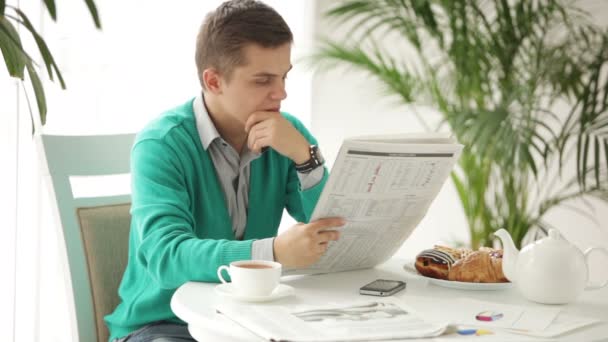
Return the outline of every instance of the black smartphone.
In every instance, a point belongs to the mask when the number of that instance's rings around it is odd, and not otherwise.
[[[392,280],[378,279],[360,288],[359,293],[363,295],[384,296],[390,296],[406,287],[406,283],[402,281]]]

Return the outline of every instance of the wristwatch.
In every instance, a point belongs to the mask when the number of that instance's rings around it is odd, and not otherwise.
[[[310,159],[302,164],[296,164],[295,167],[298,172],[304,173],[308,173],[320,166],[324,164],[325,160],[322,155],[317,145],[310,145],[309,147]]]

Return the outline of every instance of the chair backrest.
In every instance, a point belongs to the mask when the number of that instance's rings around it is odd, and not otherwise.
[[[79,197],[74,195],[73,177],[124,175],[130,172],[130,152],[135,136],[130,134],[95,136],[60,136],[43,134],[36,137],[41,163],[43,176],[47,181],[57,227],[62,227],[57,231],[64,246],[59,250],[65,250],[63,262],[66,267],[66,284],[69,298],[74,299],[70,306],[71,333],[73,341],[95,341],[104,342],[108,340],[108,332],[102,318],[115,308],[119,300],[117,290],[128,260],[128,241],[130,222],[130,194],[126,194],[94,197]]]

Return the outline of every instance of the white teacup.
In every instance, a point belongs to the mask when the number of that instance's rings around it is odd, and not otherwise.
[[[282,265],[278,262],[259,260],[243,260],[230,263],[230,266],[223,265],[218,268],[217,273],[218,277],[222,283],[228,283],[221,274],[224,269],[230,276],[232,281],[232,285],[238,294],[246,296],[269,296],[279,284],[281,273]]]

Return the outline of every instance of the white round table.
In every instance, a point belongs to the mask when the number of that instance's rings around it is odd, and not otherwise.
[[[323,304],[345,300],[362,300],[357,290],[362,286],[378,278],[404,280],[408,283],[406,289],[394,295],[407,303],[408,296],[436,298],[439,308],[443,299],[462,297],[513,305],[540,305],[528,301],[521,296],[515,287],[509,289],[496,291],[471,291],[441,287],[430,283],[425,279],[402,270],[406,260],[394,258],[375,268],[355,271],[309,276],[290,276],[282,278],[282,283],[295,287],[296,295],[266,304],[269,305],[282,305]],[[262,339],[215,311],[216,306],[226,299],[216,294],[214,288],[217,284],[210,283],[188,282],[176,291],[171,302],[171,308],[176,315],[188,324],[189,330],[193,337],[200,341],[257,341]],[[544,339],[500,332],[483,336],[484,340],[504,341],[587,341],[608,340],[608,286],[600,290],[585,292],[575,303],[559,306],[565,313],[599,319],[603,322],[562,335],[555,339]],[[420,341],[440,341],[467,338],[455,333],[449,333],[433,339],[425,339]],[[480,338],[473,335],[471,339]]]

